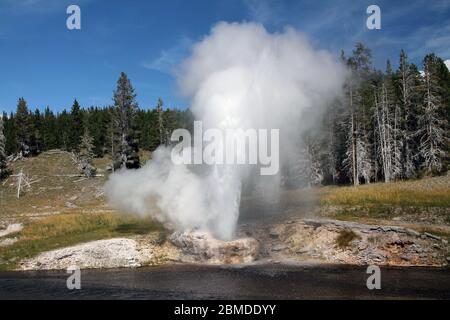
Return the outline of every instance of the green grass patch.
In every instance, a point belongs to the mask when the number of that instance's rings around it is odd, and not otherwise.
[[[42,252],[73,245],[89,241],[112,238],[115,237],[149,233],[153,231],[160,231],[164,230],[162,225],[148,218],[142,219],[136,217],[101,213],[103,214],[69,214],[57,215],[33,222],[29,224],[19,233],[14,236],[19,236],[19,241],[9,246],[0,248],[0,270],[15,269],[20,260],[32,257]]]

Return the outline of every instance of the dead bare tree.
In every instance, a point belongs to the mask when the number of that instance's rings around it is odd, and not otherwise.
[[[25,174],[23,173],[23,169],[21,169],[20,173],[12,176],[16,178],[16,183],[15,183],[17,190],[17,198],[20,198],[21,193],[27,191],[29,191],[31,188],[31,181],[29,177]]]

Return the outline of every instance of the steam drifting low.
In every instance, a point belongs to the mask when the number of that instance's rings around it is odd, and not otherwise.
[[[302,131],[315,124],[312,117],[304,115],[317,114],[334,98],[340,94],[344,78],[344,70],[327,52],[314,50],[303,35],[291,28],[279,33],[268,33],[262,25],[254,23],[219,23],[212,29],[210,34],[192,48],[192,54],[180,67],[177,74],[182,93],[191,98],[191,108],[196,118],[202,121],[203,127],[223,130],[232,129],[280,129],[280,158],[285,161],[294,156]],[[181,164],[176,165],[171,161],[170,150],[161,146],[153,155],[153,159],[142,168],[134,171],[119,171],[111,176],[105,187],[107,197],[112,205],[124,211],[151,216],[179,230],[198,229],[211,232],[214,236],[225,240],[233,237],[239,213],[242,182],[252,177],[250,166],[226,165],[213,165],[194,168]],[[277,191],[276,176],[272,182],[273,192]]]

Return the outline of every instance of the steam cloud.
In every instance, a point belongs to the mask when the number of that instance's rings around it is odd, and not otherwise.
[[[327,52],[314,50],[303,35],[290,28],[281,33],[268,33],[262,25],[254,23],[218,23],[212,30],[210,34],[193,47],[191,57],[184,61],[178,72],[178,79],[182,93],[191,98],[191,108],[196,118],[203,121],[203,127],[223,129],[231,128],[280,129],[280,157],[284,161],[295,156],[295,150],[302,131],[315,124],[309,114],[319,114],[330,101],[340,94],[344,78],[344,70]],[[153,154],[153,159],[139,170],[119,171],[111,176],[105,187],[107,197],[112,205],[124,211],[151,216],[179,230],[198,228],[210,232],[220,239],[229,239],[233,237],[239,213],[242,182],[251,176],[251,169],[247,166],[223,165],[197,169],[172,163],[169,149],[161,147]],[[272,180],[273,193],[279,184]]]

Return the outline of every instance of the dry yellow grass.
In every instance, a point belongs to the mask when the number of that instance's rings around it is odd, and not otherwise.
[[[121,236],[126,236],[138,234],[146,234],[155,231],[164,231],[163,227],[158,223],[149,218],[140,218],[131,216],[107,213],[93,214],[61,214],[33,221],[27,224],[21,232],[12,236],[20,238],[17,242],[7,247],[0,247],[0,270],[14,268],[21,259],[31,257],[41,252],[84,242]]]
[[[33,240],[77,233],[86,233],[88,232],[106,228],[114,228],[119,224],[121,219],[118,215],[100,213],[102,214],[89,214],[85,215],[81,214],[65,214],[57,215],[38,220],[26,225],[20,234],[22,239]]]
[[[88,179],[77,176],[70,176],[78,173],[76,168],[68,153],[51,151],[44,153],[39,156],[18,161],[12,165],[13,173],[17,173],[21,170],[37,183],[32,184],[32,188],[17,200],[13,176],[0,184],[0,222],[5,221],[6,225],[11,221],[24,223],[25,228],[19,233],[10,236],[19,238],[17,242],[7,247],[0,247],[0,269],[7,269],[14,268],[21,259],[33,256],[41,252],[89,241],[115,237],[149,233],[153,231],[164,231],[162,226],[149,218],[144,219],[133,216],[121,214],[110,208],[101,194],[103,185],[108,175],[104,168],[110,163],[109,157],[94,159],[94,164],[104,176]],[[149,157],[149,153],[142,153],[144,159]]]
[[[450,207],[450,179],[447,177],[437,177],[413,181],[404,181],[388,183],[380,183],[355,187],[328,187],[322,189],[321,203],[328,205],[347,205],[354,206],[377,205],[413,206],[428,207]]]
[[[33,182],[30,189],[21,194],[21,198],[17,198],[17,189],[15,185],[16,177],[10,177],[6,180],[0,183],[0,219],[4,216],[24,216],[30,214],[39,214],[47,212],[57,212],[62,213],[70,211],[70,207],[67,206],[68,202],[78,206],[83,206],[98,207],[105,204],[104,199],[96,197],[107,178],[106,176],[89,179],[85,179],[75,176],[69,176],[79,173],[68,153],[51,153],[44,153],[39,156],[18,161],[12,164],[13,174],[17,174],[22,170]],[[100,173],[105,174],[101,170],[109,159],[104,158],[95,160],[100,169]]]
[[[69,154],[64,152],[51,151],[45,152],[36,157],[28,158],[13,163],[11,167],[13,174],[17,174],[22,170],[28,177],[34,181],[31,190],[24,192],[18,200],[16,196],[17,190],[15,186],[15,178],[10,176],[7,180],[0,182],[0,220],[4,216],[11,216],[33,214],[38,214],[42,212],[52,212],[67,213],[73,211],[67,204],[70,203],[78,207],[97,209],[107,207],[106,203],[104,198],[98,195],[101,194],[102,188],[109,174],[105,169],[111,162],[110,157],[96,158],[92,162],[101,176],[89,179],[85,179],[79,176],[71,176],[79,173]],[[148,151],[141,151],[140,155],[143,163],[150,158],[150,154]]]

